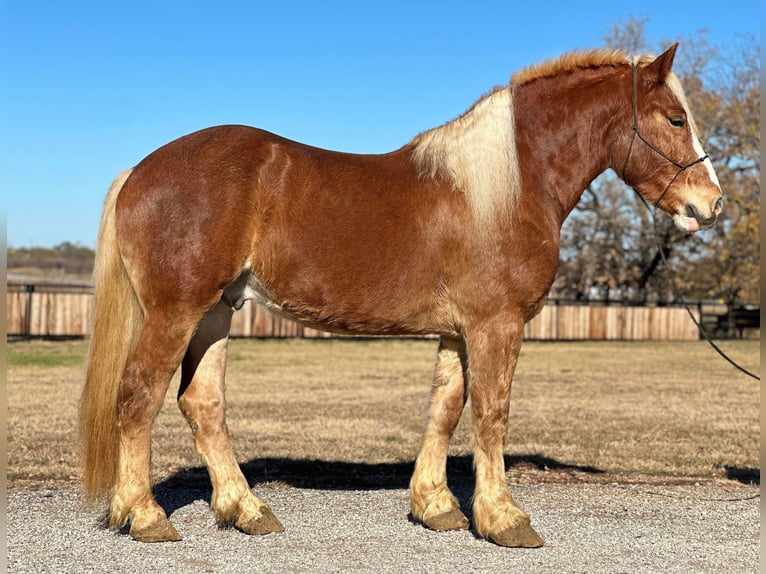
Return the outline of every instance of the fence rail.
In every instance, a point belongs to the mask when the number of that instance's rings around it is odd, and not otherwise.
[[[697,340],[699,335],[685,308],[669,306],[630,306],[614,304],[577,304],[551,300],[536,317],[525,326],[525,338],[529,340]],[[88,335],[91,321],[91,289],[86,285],[27,285],[9,284],[7,294],[7,333],[9,337],[79,337]],[[248,302],[240,312],[234,314],[231,335],[237,337],[272,337],[281,338],[296,337],[313,338],[334,336],[271,314],[261,307]],[[703,305],[696,305],[692,310],[698,320],[705,320],[736,316],[725,308],[703,316]],[[758,326],[748,325],[750,329],[760,330]]]

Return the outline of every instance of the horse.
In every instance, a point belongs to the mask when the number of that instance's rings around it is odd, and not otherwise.
[[[181,369],[177,402],[191,429],[194,443],[209,472],[213,489],[210,504],[217,521],[253,536],[284,530],[268,505],[252,492],[235,458],[225,417],[224,379],[231,315],[248,300],[309,326],[339,333],[373,335],[437,335],[439,339],[427,424],[410,483],[411,517],[436,532],[471,528],[446,481],[447,446],[467,402],[471,402],[475,483],[472,504],[473,528],[482,538],[506,547],[540,547],[544,542],[508,489],[503,458],[512,380],[526,323],[541,310],[557,270],[561,226],[589,183],[608,168],[687,233],[712,227],[722,208],[722,193],[711,162],[702,149],[683,89],[672,69],[677,43],[659,56],[601,49],[571,52],[514,73],[507,85],[496,87],[456,119],[422,133],[395,152],[363,155],[322,150],[252,127],[229,125],[199,130],[165,145],[116,178],[106,196],[99,232],[94,279],[93,325],[79,420],[84,490],[90,500],[106,500],[110,527],[127,529],[134,540],[148,542],[180,540],[180,535],[153,496],[150,481],[151,428],[176,370]]]

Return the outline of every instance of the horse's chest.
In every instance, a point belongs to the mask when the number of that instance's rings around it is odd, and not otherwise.
[[[559,249],[557,240],[541,240],[535,244],[533,248],[527,250],[522,253],[516,252],[510,260],[506,275],[508,283],[508,296],[512,303],[520,307],[527,321],[538,314],[544,305],[553,282],[558,264]]]

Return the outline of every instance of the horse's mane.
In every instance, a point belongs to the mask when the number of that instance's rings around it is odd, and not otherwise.
[[[480,99],[460,117],[441,126],[422,133],[413,140],[413,158],[421,176],[435,179],[444,177],[457,190],[465,194],[474,219],[475,228],[480,234],[489,235],[500,221],[506,219],[520,198],[520,181],[515,139],[512,91],[510,87],[501,87],[494,90]]]
[[[596,68],[607,66],[615,67],[629,64],[634,60],[622,50],[597,49],[586,51],[575,51],[564,54],[556,58],[548,60],[538,64],[531,65],[511,75],[511,85],[523,85],[539,79],[549,78],[560,74],[577,70]],[[644,60],[643,55],[637,58]]]
[[[496,88],[483,96],[463,115],[436,128],[421,133],[412,141],[414,161],[421,176],[436,179],[440,177],[450,182],[455,189],[465,194],[474,219],[475,228],[480,235],[490,235],[499,223],[510,224],[510,217],[520,201],[521,183],[515,139],[513,100],[514,87],[574,70],[630,64],[631,58],[620,50],[597,49],[589,51],[576,51],[526,68],[512,75],[509,85]]]

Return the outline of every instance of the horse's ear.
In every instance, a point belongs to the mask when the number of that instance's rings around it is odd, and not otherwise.
[[[676,42],[662,54],[655,59],[648,67],[649,72],[648,77],[654,79],[659,83],[663,83],[667,77],[671,70],[677,49],[679,44]]]

